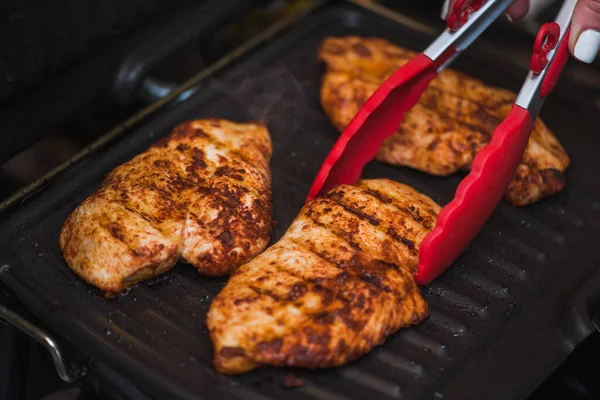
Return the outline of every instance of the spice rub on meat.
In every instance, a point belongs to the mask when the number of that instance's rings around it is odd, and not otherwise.
[[[427,304],[421,296],[414,277],[417,268],[419,246],[425,235],[434,227],[440,207],[428,197],[405,185],[384,179],[358,181],[355,185],[341,185],[304,206],[283,237],[266,251],[238,269],[212,303],[207,319],[210,336],[214,345],[214,365],[218,372],[228,374],[243,373],[263,365],[315,368],[338,366],[359,358],[399,329],[422,321],[428,314]]]
[[[489,143],[494,129],[509,112],[516,96],[513,92],[485,85],[480,81],[452,70],[444,70],[427,88],[414,108],[407,113],[398,132],[384,141],[376,157],[380,161],[399,166],[407,166],[435,175],[448,175],[460,170],[469,170],[476,153]],[[403,49],[381,38],[350,37],[326,38],[318,50],[318,58],[327,65],[321,88],[321,101],[325,112],[338,130],[343,131],[360,108],[383,82],[416,53]],[[505,194],[505,199],[514,205],[523,206],[562,190],[565,184],[564,172],[569,165],[570,159],[557,139],[539,118],[535,122],[528,145],[518,169]]]
[[[69,215],[60,232],[60,246],[68,266],[84,280],[109,294],[118,294],[125,287],[167,271],[179,260],[193,265],[201,274],[213,276],[228,274],[265,249],[269,239],[272,218],[269,162],[271,154],[270,138],[266,126],[253,123],[234,123],[226,120],[207,119],[181,123],[169,136],[152,145],[148,150],[110,172],[98,190],[90,196]]]

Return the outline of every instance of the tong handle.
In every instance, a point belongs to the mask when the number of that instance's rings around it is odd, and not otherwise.
[[[469,6],[465,8],[465,0],[459,0],[455,5],[452,13],[449,18],[449,26],[424,52],[425,55],[435,62],[438,58],[447,53],[448,49],[454,48],[455,52],[454,56],[450,58],[438,68],[438,73],[448,65],[492,24],[499,16],[503,14],[515,0],[489,0],[485,2],[480,0],[473,0]]]
[[[533,53],[530,65],[530,71],[514,103],[528,110],[533,118],[536,118],[546,98],[553,89],[569,57],[568,45],[570,33],[570,25],[573,13],[577,0],[565,0],[554,22],[545,23],[540,29],[533,46]]]
[[[447,24],[448,28],[453,31],[457,30],[465,24],[468,20],[471,13],[479,10],[485,4],[486,0],[456,0],[452,11],[448,17]]]
[[[540,94],[542,98],[547,97],[554,88],[563,69],[570,56],[568,45],[570,33],[570,28],[568,29],[562,42],[559,46],[556,52],[555,58],[548,68],[546,75],[541,87]]]

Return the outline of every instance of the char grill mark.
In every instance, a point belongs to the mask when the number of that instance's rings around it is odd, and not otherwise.
[[[379,267],[377,263],[364,260],[360,260],[357,254],[353,255],[349,261],[344,260],[340,261],[328,257],[329,254],[320,253],[313,248],[310,243],[302,243],[295,239],[289,239],[301,248],[313,254],[341,271],[335,278],[335,280],[338,284],[351,279],[359,279],[371,285],[377,290],[382,290],[388,292],[393,291],[387,286],[381,286],[381,279],[373,279],[373,273],[380,274],[381,276],[381,271],[378,271]],[[313,283],[322,285],[324,283],[312,281]],[[365,272],[370,270],[372,272]]]
[[[219,177],[223,176],[230,179],[240,182],[239,176],[243,176],[243,174],[250,173],[259,174],[264,180],[268,181],[270,180],[268,170],[264,170],[261,168],[256,168],[251,160],[250,160],[243,154],[227,145],[222,141],[211,135],[206,132],[205,131],[203,136],[209,144],[214,146],[218,150],[229,156],[228,158],[234,160],[240,164],[241,168],[236,170],[227,166],[224,167],[213,167],[212,170],[215,177]],[[184,147],[180,152],[192,151],[194,152],[200,149],[192,149],[188,147]],[[256,188],[251,185],[243,185],[246,189],[257,192]],[[234,170],[236,177],[233,177],[226,173]],[[207,168],[205,163],[203,168]],[[202,168],[201,163],[199,168]],[[193,169],[194,172],[197,169]],[[211,164],[214,166],[215,163]]]

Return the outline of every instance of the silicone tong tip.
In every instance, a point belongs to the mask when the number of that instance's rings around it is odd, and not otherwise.
[[[340,184],[353,183],[359,178],[366,164],[374,158],[383,141],[395,133],[399,128],[405,113],[412,108],[428,85],[438,74],[436,68],[454,53],[455,49],[449,49],[448,56],[434,62],[421,52],[400,68],[385,81],[373,94],[361,108],[340,136],[323,163],[311,187],[306,202],[310,201],[317,197],[324,192]]]

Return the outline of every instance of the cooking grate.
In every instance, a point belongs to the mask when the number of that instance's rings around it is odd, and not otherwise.
[[[595,267],[600,257],[594,234],[600,226],[600,170],[600,139],[592,127],[598,125],[594,109],[583,102],[562,82],[544,107],[541,115],[562,141],[573,160],[564,192],[522,210],[502,203],[474,242],[452,268],[423,292],[431,308],[431,317],[417,326],[401,331],[361,360],[341,368],[313,371],[294,371],[306,384],[293,390],[282,387],[287,371],[266,368],[238,377],[217,377],[210,366],[212,350],[204,321],[211,300],[226,280],[200,277],[192,267],[179,265],[163,277],[141,284],[116,301],[108,301],[77,278],[64,264],[57,244],[60,227],[70,211],[98,187],[104,174],[167,134],[175,124],[187,119],[214,116],[235,119],[262,118],[268,121],[274,147],[272,166],[275,229],[273,241],[280,237],[302,205],[310,184],[337,135],[319,107],[319,85],[322,69],[315,61],[316,48],[326,36],[353,34],[384,37],[404,46],[421,49],[431,40],[426,34],[399,24],[356,4],[336,1],[313,12],[245,58],[201,86],[191,98],[167,111],[108,149],[94,153],[54,180],[52,185],[15,213],[3,226],[1,235],[0,278],[48,325],[88,353],[127,376],[157,398],[281,399],[319,399],[328,400],[382,398],[459,399],[472,398],[526,398],[593,328],[586,311],[600,293],[600,276]],[[504,63],[480,42],[459,59],[455,67],[491,83],[516,90],[526,73]],[[374,162],[365,169],[364,177],[389,177],[415,187],[442,203],[449,201],[461,177],[439,178]]]

